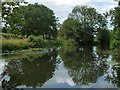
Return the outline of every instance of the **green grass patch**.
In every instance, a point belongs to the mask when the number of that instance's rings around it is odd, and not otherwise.
[[[0,33],[0,35],[2,38],[3,39],[18,39],[27,38],[24,36],[15,34],[7,33]]]
[[[58,40],[45,40],[40,37],[36,36],[32,36],[26,39],[1,39],[0,42],[2,50],[1,52],[6,53],[14,51],[24,50],[29,49],[36,49],[34,50],[39,49],[42,48],[40,49],[46,48],[57,47],[61,45],[61,42]]]
[[[2,52],[8,52],[18,50],[29,49],[30,47],[30,43],[26,41],[28,40],[26,39],[4,39],[0,42],[2,42]]]

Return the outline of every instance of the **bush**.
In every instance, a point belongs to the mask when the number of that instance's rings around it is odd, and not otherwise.
[[[28,43],[29,41],[31,43],[31,47],[36,48],[40,48],[45,47],[45,42],[42,38],[38,36],[30,35],[28,38]]]

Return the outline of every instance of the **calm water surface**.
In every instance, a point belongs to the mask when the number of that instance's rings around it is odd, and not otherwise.
[[[109,50],[101,50],[100,48],[96,47],[78,47],[80,48],[74,47],[70,47],[66,48],[54,49],[53,48],[46,51],[32,51],[14,54],[12,54],[4,55],[0,61],[0,87],[5,88],[23,88],[27,87],[32,88],[79,88],[116,88],[120,87],[120,70],[118,60],[118,58],[114,58],[114,55],[110,55]]]

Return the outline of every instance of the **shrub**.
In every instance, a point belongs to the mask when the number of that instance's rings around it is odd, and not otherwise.
[[[45,47],[45,42],[42,38],[38,36],[30,35],[28,38],[28,42],[32,43],[31,44],[31,48],[32,47],[36,48]]]

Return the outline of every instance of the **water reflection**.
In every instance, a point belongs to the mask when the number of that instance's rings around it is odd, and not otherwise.
[[[9,61],[7,67],[6,65],[6,69],[2,75],[3,75],[3,78],[6,74],[10,76],[10,79],[7,83],[4,79],[2,82],[2,88],[14,88],[21,85],[24,85],[28,87],[35,87],[39,86],[39,87],[43,85],[45,82],[51,78],[52,78],[53,74],[55,70],[56,64],[55,65],[56,61],[57,52],[55,50],[49,53],[45,54],[42,55],[42,56],[39,54],[35,54],[27,55],[27,57],[26,58],[22,58],[19,60],[11,60]]]
[[[104,73],[107,69],[108,68],[106,64],[106,60],[102,60],[102,59],[98,57],[98,59],[95,55],[95,53],[93,53],[92,48],[93,47],[83,47],[79,48],[73,47],[69,47],[71,48],[62,48],[61,52],[60,53],[61,56],[64,62],[65,66],[68,70],[68,72],[71,78],[73,79],[74,83],[81,85],[82,84],[88,85],[92,83],[95,83],[96,82],[98,77],[103,75]]]
[[[106,81],[113,84],[115,86],[120,87],[120,67],[119,69],[120,65],[120,49],[118,49],[114,51],[114,50],[111,52],[110,51],[107,47],[106,49],[104,48],[105,49],[98,47],[97,48],[97,52],[99,56],[102,60],[104,59],[108,60],[106,59],[109,58],[110,54],[111,53],[112,53],[112,56],[111,61],[107,60],[110,62],[109,65],[108,63],[109,67],[105,75],[105,81]]]
[[[113,85],[119,87],[120,87],[120,48],[117,49],[112,52],[112,61],[115,62],[112,66],[111,69],[111,73],[113,74],[107,73],[106,79],[108,82],[112,82]]]
[[[4,58],[6,64],[3,65],[4,69],[0,69],[1,70],[3,71],[1,75],[2,87],[2,88],[7,89],[7,88],[24,87],[32,87],[36,88],[38,87],[45,88],[49,87],[50,88],[67,88],[77,88],[85,86],[94,88],[99,87],[103,88],[108,87],[120,87],[120,77],[119,73],[120,73],[119,63],[119,59],[120,57],[118,51],[116,53],[114,52],[111,53],[108,49],[98,47],[94,47],[90,46],[92,47],[62,47],[60,50],[52,49],[45,51],[35,51],[27,52],[16,55],[9,55],[3,56],[3,60]],[[112,62],[115,61],[115,63]]]

